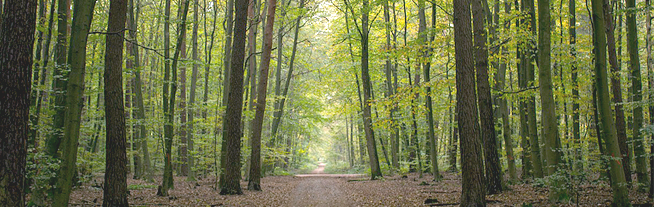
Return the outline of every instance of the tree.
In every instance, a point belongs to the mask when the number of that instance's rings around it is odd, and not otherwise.
[[[426,91],[426,99],[425,105],[427,109],[426,115],[428,126],[428,134],[429,142],[430,158],[432,173],[434,180],[440,180],[441,176],[439,171],[438,166],[436,143],[435,133],[434,131],[435,125],[433,116],[432,97],[431,87],[429,86],[430,82],[431,52],[430,44],[428,38],[429,34],[428,34],[426,26],[425,7],[425,1],[423,0],[418,1],[419,7],[419,37],[420,41],[423,45],[421,51],[421,55],[423,58],[421,65],[423,69],[425,80],[427,84]],[[431,13],[435,16],[434,12]],[[434,22],[435,18],[431,21]]]
[[[167,165],[164,172],[164,177],[161,190],[158,195],[167,197],[169,188],[173,188],[173,184],[172,167],[170,163],[172,146],[173,131],[172,127],[174,119],[174,114],[175,96],[177,89],[177,70],[179,63],[180,55],[184,45],[186,29],[186,22],[190,1],[191,0],[185,0],[183,5],[180,9],[181,20],[178,26],[179,30],[175,52],[172,61],[172,69],[171,73],[172,75],[169,98],[167,115],[168,121],[167,129],[165,136],[167,137],[165,141]]]
[[[369,0],[363,0],[361,27],[360,36],[361,34],[361,67],[363,91],[363,122],[367,145],[371,170],[371,179],[374,180],[382,176],[381,169],[380,170],[375,140],[374,131],[372,127],[371,98],[371,93],[372,87],[369,72],[369,53],[368,49],[369,33]]]
[[[68,69],[66,60],[68,48],[68,22],[70,10],[70,1],[66,0],[58,0],[58,4],[57,41],[55,47],[55,69],[53,73],[53,81],[52,86],[54,93],[54,105],[55,113],[52,124],[53,130],[47,140],[47,154],[58,159],[59,155],[58,153],[63,135],[63,129],[65,117],[65,104],[66,98],[65,98],[68,75],[64,72]],[[52,183],[57,182],[53,178]]]
[[[79,0],[74,2],[74,9],[70,45],[68,55],[68,64],[70,68],[68,75],[65,114],[64,130],[61,148],[62,148],[62,160],[58,174],[57,185],[58,190],[56,190],[53,205],[58,206],[68,206],[69,198],[73,185],[73,178],[76,171],[77,154],[83,104],[84,103],[83,96],[85,87],[84,82],[86,60],[87,36],[91,26],[96,0]]]
[[[627,143],[627,138],[625,122],[625,118],[622,101],[622,93],[620,76],[619,72],[620,68],[616,52],[616,46],[613,21],[613,12],[609,0],[605,0],[603,5],[605,20],[605,27],[607,39],[608,54],[611,71],[611,87],[613,95],[613,102],[616,103],[614,108],[616,129],[619,144],[624,163],[630,163],[630,155]],[[630,164],[626,164],[622,167],[626,175],[631,175]],[[625,176],[627,182],[631,182],[631,176]]]
[[[626,18],[627,30],[627,47],[629,55],[629,67],[631,74],[631,79],[632,85],[631,90],[633,94],[633,102],[638,103],[634,105],[633,112],[633,128],[632,130],[634,150],[634,155],[636,162],[636,173],[639,184],[646,189],[649,184],[649,180],[647,174],[647,156],[644,149],[644,144],[640,130],[641,130],[643,123],[643,111],[641,103],[642,99],[642,86],[640,64],[637,32],[636,19],[636,11],[635,0],[626,0],[627,14]]]
[[[240,151],[241,153],[241,138],[242,134],[241,127],[242,110],[243,102],[243,81],[244,69],[245,47],[247,24],[247,12],[248,0],[236,0],[235,9],[235,17],[230,69],[229,88],[228,98],[226,112],[223,124],[224,133],[223,134],[223,139],[226,145],[225,159],[222,159],[225,167],[224,172],[224,178],[220,190],[220,194],[224,195],[243,194],[240,186],[241,172],[240,166],[241,162]]]
[[[483,0],[472,0],[471,5],[473,17],[474,37],[474,61],[477,83],[477,102],[479,106],[479,113],[481,121],[481,131],[484,148],[485,168],[487,182],[487,194],[496,194],[502,191],[502,182],[501,169],[499,161],[499,157],[496,144],[497,142],[496,138],[495,123],[492,110],[492,100],[490,90],[490,86],[488,74],[488,49],[486,45],[487,38],[486,29],[486,15],[484,12],[484,5],[487,5],[487,2]],[[475,86],[474,82],[471,86]]]
[[[454,0],[454,18],[453,18],[455,42],[456,76],[458,123],[461,140],[462,192],[460,206],[485,206],[485,190],[481,150],[481,145],[479,137],[479,130],[475,88],[474,65],[472,53],[473,49],[470,10],[470,0]]]
[[[33,0],[6,0],[0,23],[0,55],[0,81],[0,129],[0,184],[0,206],[15,206],[20,207],[25,206],[24,182],[26,171],[27,144],[29,125],[29,101],[31,86],[33,45],[35,40],[34,34],[36,27],[36,16],[37,2]]]
[[[261,148],[261,135],[262,131],[264,114],[265,110],[269,70],[272,48],[273,35],[273,30],[275,18],[275,13],[277,5],[276,0],[268,0],[267,15],[266,26],[265,24],[263,47],[262,56],[260,64],[260,75],[257,96],[255,117],[252,124],[252,134],[251,138],[252,148],[250,162],[250,177],[248,185],[248,189],[253,190],[261,190],[260,182],[261,176],[261,156],[260,152]]]
[[[127,170],[126,137],[122,71],[123,51],[123,36],[126,21],[127,5],[127,0],[111,0],[110,5],[106,41],[105,65],[104,80],[105,88],[104,95],[105,97],[106,131],[106,166],[105,181],[103,199],[103,207],[114,206],[128,206],[127,193]]]
[[[597,87],[596,90],[598,110],[602,128],[602,134],[597,134],[605,139],[608,153],[612,157],[608,161],[610,165],[611,185],[613,192],[613,203],[617,206],[630,206],[627,194],[627,187],[624,172],[621,166],[621,161],[620,150],[617,141],[617,135],[610,106],[610,101],[608,93],[608,86],[606,66],[606,37],[604,31],[604,25],[603,0],[593,0],[592,5],[594,54],[595,56],[595,79]]]

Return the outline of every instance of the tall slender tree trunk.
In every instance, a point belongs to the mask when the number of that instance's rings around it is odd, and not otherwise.
[[[66,60],[68,48],[68,24],[70,5],[68,0],[58,0],[57,42],[55,46],[55,68],[53,76],[54,105],[55,114],[53,117],[52,128],[52,132],[47,140],[47,149],[46,153],[51,156],[57,158],[59,157],[58,151],[63,135],[63,128],[65,116],[65,98],[68,76],[65,72],[67,69],[67,62]],[[56,182],[53,178],[52,182]]]
[[[397,111],[397,107],[391,107],[389,111],[389,116],[391,127],[390,132],[391,130],[391,153],[392,165],[394,169],[399,169],[399,158],[397,150],[399,145],[397,142],[399,136],[399,132],[397,124],[394,115]],[[392,49],[391,42],[391,30],[390,15],[389,2],[384,0],[383,6],[384,12],[385,32],[386,40],[385,49],[390,53]],[[395,93],[395,89],[392,82],[392,75],[393,67],[390,55],[385,57],[385,67],[386,85],[387,89],[386,93],[386,97],[392,97]]]
[[[539,140],[536,113],[535,95],[532,94],[527,97],[527,121],[529,130],[528,131],[530,140],[531,156],[533,174],[537,178],[542,178],[545,173],[548,173],[543,168],[543,150],[540,148],[541,140]],[[523,55],[525,71],[527,87],[531,88],[535,88],[535,67],[534,63],[536,60],[536,52],[535,43],[527,43],[527,52]],[[528,30],[531,31],[532,36],[536,36],[536,22],[534,0],[523,0],[523,13],[526,13],[527,17]]]
[[[472,33],[470,11],[470,0],[454,0],[454,30],[455,44],[456,66],[457,106],[459,119],[458,121],[462,140],[461,144],[462,168],[462,192],[460,206],[486,206],[485,193],[482,153],[482,149],[479,136],[479,126],[477,110],[475,89]]]
[[[90,29],[96,0],[79,0],[74,2],[74,9],[70,49],[68,55],[68,64],[71,70],[68,74],[66,104],[65,112],[66,116],[64,127],[64,134],[62,142],[62,160],[59,171],[53,205],[58,206],[68,206],[69,198],[73,185],[73,178],[76,173],[76,167],[78,144],[81,122],[82,108],[83,108],[84,81],[86,61],[87,35]]]
[[[509,109],[507,101],[507,98],[502,95],[497,98],[497,102],[498,101],[500,117],[502,121],[502,132],[504,140],[505,146],[506,156],[509,174],[510,181],[517,181],[517,175],[515,163],[515,157],[513,149],[513,143],[511,125],[509,118]],[[508,64],[507,64],[509,56],[507,46],[503,46],[501,49],[501,54],[503,59],[500,64],[498,70],[496,78],[496,86],[498,91],[504,91],[506,87],[506,73]],[[495,8],[496,12],[495,17],[495,23],[499,25],[499,3],[496,3]],[[505,2],[505,13],[509,14],[511,10],[511,2]],[[504,28],[507,32],[510,28],[510,22],[507,24],[505,24]]]
[[[569,33],[570,54],[573,60],[571,67],[572,97],[572,122],[573,138],[575,145],[575,161],[577,170],[583,169],[581,142],[580,118],[580,114],[579,112],[580,108],[579,99],[579,88],[577,67],[576,56],[577,55],[576,48],[576,0],[569,0],[569,23],[568,30]]]
[[[382,176],[381,170],[379,166],[379,162],[377,154],[376,144],[374,136],[374,131],[372,127],[371,104],[372,103],[371,96],[372,85],[370,79],[368,62],[369,60],[368,42],[369,34],[369,0],[363,0],[363,9],[361,23],[361,52],[362,50],[361,59],[361,68],[363,91],[363,122],[366,139],[371,171],[371,179],[374,180]]]
[[[169,113],[170,109],[169,101],[170,97],[170,84],[176,82],[174,78],[171,82],[170,75],[170,20],[171,0],[166,0],[165,4],[164,25],[164,72],[163,95],[164,132],[164,174],[161,188],[161,192],[157,192],[162,196],[166,196],[169,188],[173,187],[172,166],[171,156],[173,133],[173,125],[172,121],[175,115]]]
[[[106,107],[105,106],[106,122],[106,166],[105,181],[103,199],[103,207],[116,206],[128,206],[127,193],[127,170],[126,135],[124,105],[122,68],[123,54],[123,35],[126,21],[127,5],[127,0],[112,0],[110,4],[107,32],[111,34],[106,37],[105,69],[104,76],[105,91],[104,91]]]
[[[179,79],[180,83],[180,93],[178,105],[181,111],[180,114],[180,125],[179,130],[180,144],[178,149],[180,150],[180,164],[178,168],[178,174],[182,176],[188,176],[189,167],[188,164],[188,148],[187,117],[186,94],[186,84],[187,80],[186,75],[186,67],[183,63],[180,67]],[[183,39],[180,46],[180,56],[181,60],[187,59],[186,49],[186,35],[180,38]],[[178,28],[181,29],[186,30],[186,28]]]
[[[627,143],[627,137],[624,112],[623,107],[621,83],[619,62],[616,53],[616,45],[613,21],[614,21],[612,9],[609,0],[604,0],[603,4],[605,20],[604,19],[607,41],[608,53],[611,75],[610,74],[611,88],[613,95],[612,101],[616,103],[614,108],[615,116],[616,132],[621,153],[624,163],[630,163],[630,156]],[[630,164],[623,164],[623,168],[625,175],[631,175],[631,169]],[[626,176],[627,183],[631,182],[631,176]]]
[[[638,182],[645,190],[649,184],[649,178],[647,175],[647,159],[644,147],[643,137],[640,131],[643,124],[643,111],[641,103],[642,99],[642,87],[638,42],[636,20],[636,11],[635,0],[626,0],[627,14],[626,20],[627,28],[627,48],[629,52],[629,60],[632,84],[631,90],[633,93],[633,101],[635,103],[633,110],[633,127],[632,131],[634,150],[634,154],[636,162],[636,171]]]
[[[179,61],[184,45],[186,29],[186,21],[190,0],[185,0],[182,7],[180,7],[181,21],[178,26],[179,30],[175,52],[172,61],[172,71],[170,71],[172,75],[170,91],[168,102],[168,111],[164,111],[167,115],[168,120],[166,120],[168,124],[165,134],[166,137],[164,147],[165,145],[165,157],[167,160],[166,164],[168,164],[164,171],[164,177],[160,192],[158,192],[158,195],[167,197],[169,188],[174,188],[172,172],[172,165],[170,164],[172,151],[173,126],[175,107],[175,102],[177,87],[177,70],[179,63]]]
[[[37,4],[36,0],[7,0],[5,9],[0,18],[4,20],[0,22],[0,54],[4,54],[0,58],[0,129],[0,155],[0,206],[13,206],[20,207],[25,206],[24,182],[26,171],[27,143],[29,127],[29,114],[32,68],[33,61],[32,57],[35,38]]]
[[[654,67],[654,57],[652,54],[652,43],[651,24],[652,19],[651,14],[651,4],[650,0],[646,0],[646,28],[647,26],[646,40],[647,48],[646,46],[647,54],[647,71],[648,77],[649,95],[648,97],[649,101],[654,101],[654,95],[651,93],[654,92],[654,75],[653,71]],[[650,172],[650,180],[649,197],[652,198],[654,197],[654,188],[650,187],[654,185],[654,168],[654,156],[649,156]],[[649,104],[649,118],[650,124],[654,124],[654,105]],[[654,152],[654,141],[650,141],[650,152]]]
[[[263,123],[265,112],[267,91],[269,70],[272,49],[273,35],[272,37],[275,18],[275,13],[277,5],[277,0],[268,0],[266,27],[265,25],[262,55],[260,69],[260,75],[257,96],[255,117],[252,124],[252,147],[250,163],[250,179],[248,185],[248,189],[253,190],[261,190],[260,182],[261,176],[261,156],[260,152],[261,148],[261,138]]]
[[[271,137],[275,137],[277,133],[283,115],[285,103],[288,94],[288,90],[289,90],[295,63],[295,60],[299,35],[299,30],[301,26],[300,24],[303,16],[301,13],[296,20],[292,50],[291,57],[289,61],[289,68],[282,93],[281,93],[277,103],[275,105],[277,106],[274,112],[273,117],[271,132]],[[298,8],[303,9],[307,0],[300,0],[300,4]]]
[[[624,172],[621,166],[620,151],[618,144],[616,129],[613,121],[613,117],[610,105],[610,100],[608,92],[608,88],[606,64],[606,40],[604,24],[603,0],[592,0],[593,33],[595,64],[595,74],[597,101],[599,115],[601,119],[602,134],[597,136],[605,139],[608,153],[613,159],[608,160],[610,165],[611,185],[613,192],[613,204],[617,206],[630,206],[629,201],[627,187]]]
[[[497,150],[497,144],[495,126],[492,108],[492,98],[490,92],[490,86],[488,74],[488,49],[486,45],[487,38],[486,29],[486,15],[484,11],[484,5],[488,4],[483,0],[472,0],[471,5],[473,18],[474,46],[474,59],[477,83],[476,85],[478,97],[477,102],[479,106],[479,113],[481,121],[481,132],[484,149],[484,156],[485,160],[484,164],[487,182],[487,194],[496,194],[502,191],[502,182],[501,169],[499,161],[499,156]]]
[[[193,10],[194,12],[193,17],[194,19],[192,35],[192,59],[193,63],[192,67],[191,84],[189,99],[188,118],[187,132],[188,130],[187,146],[190,151],[188,157],[188,168],[189,168],[187,180],[195,181],[195,172],[193,169],[195,165],[194,152],[195,152],[194,143],[194,118],[196,115],[195,109],[197,108],[195,103],[196,99],[196,94],[198,74],[199,65],[200,59],[199,60],[198,43],[199,17],[200,10],[199,9],[199,3],[197,0],[193,2]]]

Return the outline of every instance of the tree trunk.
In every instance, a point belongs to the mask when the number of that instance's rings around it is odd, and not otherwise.
[[[429,150],[432,173],[434,180],[440,180],[441,175],[438,170],[437,154],[436,147],[436,142],[434,128],[434,124],[432,104],[430,81],[430,68],[431,56],[429,46],[428,37],[429,35],[427,31],[425,9],[425,4],[424,0],[418,1],[419,9],[419,40],[423,47],[420,51],[421,60],[425,79],[426,84],[427,82],[426,90],[425,105],[427,110],[426,114],[426,118],[428,122],[428,132],[427,136],[429,141]]]
[[[37,3],[35,0],[24,1],[20,0],[6,0],[5,12],[0,17],[6,21],[0,22],[0,54],[4,54],[0,58],[0,129],[0,155],[0,205],[21,207],[25,205],[24,183],[26,171],[27,143],[29,127],[29,113],[32,67],[33,61],[32,57],[35,38]]]
[[[497,144],[495,126],[492,108],[492,103],[488,73],[488,52],[486,44],[487,39],[486,28],[486,16],[484,12],[483,5],[488,4],[483,0],[472,0],[471,5],[473,17],[474,35],[474,49],[475,67],[477,82],[476,86],[478,97],[477,102],[479,106],[479,113],[481,121],[481,132],[484,148],[485,168],[487,183],[487,194],[496,194],[502,191],[502,180],[501,171],[497,149]]]
[[[539,17],[538,22],[539,33],[538,38],[538,54],[539,76],[539,88],[541,99],[541,107],[543,134],[542,138],[545,145],[545,153],[548,175],[555,175],[559,169],[559,164],[561,160],[558,131],[558,126],[553,91],[551,61],[551,28],[550,5],[549,0],[538,0],[538,13]],[[551,200],[557,200],[562,198],[562,196],[567,195],[567,189],[563,188],[550,188],[549,196]],[[554,186],[560,186],[564,180],[561,179],[553,179]]]
[[[116,206],[128,206],[127,193],[127,165],[125,120],[123,93],[122,62],[123,60],[123,35],[126,21],[127,5],[127,1],[123,0],[112,0],[110,4],[107,32],[115,35],[106,35],[105,71],[104,75],[105,93],[106,135],[106,164],[105,181],[103,199],[103,207]]]
[[[73,178],[76,173],[76,167],[78,143],[80,133],[81,119],[83,105],[84,83],[86,60],[87,35],[91,25],[95,4],[95,0],[79,0],[74,2],[74,9],[70,49],[68,55],[68,64],[71,70],[68,74],[66,104],[65,111],[66,117],[64,125],[64,134],[62,142],[62,161],[59,170],[53,206],[68,206],[69,198],[73,185]]]
[[[457,106],[458,112],[461,140],[462,188],[462,192],[460,206],[486,206],[483,168],[482,151],[479,135],[479,126],[476,101],[474,73],[473,50],[472,33],[470,11],[470,0],[454,0],[454,30],[456,69]]]
[[[223,88],[222,101],[221,106],[226,107],[230,96],[230,87],[231,81],[230,77],[231,69],[232,51],[234,23],[233,17],[234,5],[234,0],[227,0],[225,16],[225,28],[224,32],[225,36],[224,50],[223,61],[224,70],[223,79]],[[219,188],[223,189],[224,185],[224,177],[226,165],[227,140],[223,139],[221,142],[220,161],[221,161],[220,165]],[[224,127],[221,131],[223,134],[223,138],[226,129]]]
[[[58,153],[63,135],[63,130],[65,115],[65,99],[68,74],[63,72],[68,69],[66,64],[68,42],[68,23],[70,6],[70,2],[67,0],[58,0],[58,11],[57,42],[55,46],[55,68],[53,76],[54,106],[55,114],[53,117],[52,128],[52,132],[47,140],[47,149],[46,153],[51,156],[56,158],[60,157]],[[55,182],[57,180],[53,179],[51,183]],[[54,187],[51,192],[55,192]]]
[[[636,20],[636,13],[635,0],[626,0],[627,14],[626,20],[627,28],[627,45],[629,53],[629,60],[632,84],[631,90],[633,93],[633,101],[635,103],[633,110],[633,127],[632,131],[634,151],[634,155],[636,162],[636,172],[639,185],[646,189],[650,183],[647,174],[647,156],[645,152],[643,138],[640,131],[643,124],[643,112],[641,103],[642,99],[642,87],[640,66],[638,42]]]
[[[578,171],[584,169],[584,164],[582,160],[581,138],[580,121],[580,116],[579,112],[580,108],[579,101],[579,84],[577,79],[578,77],[577,71],[576,62],[573,61],[571,65],[572,98],[572,119],[573,137],[575,145],[575,153],[576,167]],[[571,45],[570,50],[570,54],[574,61],[577,55],[576,48],[576,0],[569,0],[569,24],[568,28],[570,37],[569,44]]]
[[[177,46],[172,61],[172,77],[170,90],[168,107],[168,111],[164,112],[168,115],[167,125],[167,129],[165,133],[166,138],[164,145],[166,149],[165,155],[167,167],[165,167],[164,176],[161,192],[157,192],[161,196],[167,196],[169,189],[174,187],[172,172],[172,167],[170,163],[171,159],[172,142],[173,134],[173,126],[174,116],[175,96],[177,89],[177,68],[179,64],[180,55],[184,45],[186,29],[179,29],[179,34],[177,40]],[[180,10],[182,18],[178,28],[186,28],[186,22],[190,0],[186,0]]]
[[[616,45],[613,22],[613,12],[609,0],[604,0],[603,4],[605,20],[604,22],[605,26],[608,50],[608,54],[610,66],[611,75],[610,75],[613,97],[612,101],[615,103],[615,123],[619,146],[624,163],[630,163],[630,156],[627,143],[627,138],[625,122],[625,117],[623,107],[622,93],[620,77],[619,64],[616,53]],[[623,168],[626,180],[629,184],[631,181],[631,176],[626,176],[631,174],[630,164],[623,164]]]
[[[620,156],[615,156],[620,154],[620,150],[618,145],[616,129],[613,120],[608,91],[607,73],[606,66],[606,37],[604,31],[604,25],[603,0],[592,0],[593,33],[595,62],[595,79],[597,87],[596,89],[598,110],[601,118],[601,124],[604,129],[599,137],[603,137],[607,143],[608,153],[613,159],[607,160],[610,163],[611,185],[613,192],[613,204],[617,206],[629,206],[629,201],[627,187],[625,176],[620,163],[621,161]]]
[[[225,166],[224,179],[222,183],[220,193],[222,195],[243,194],[240,186],[241,172],[241,159],[240,155],[241,149],[241,138],[242,134],[241,127],[242,110],[243,102],[243,85],[245,46],[247,23],[247,12],[248,0],[236,0],[235,9],[236,18],[235,18],[230,69],[229,89],[227,106],[223,126],[224,131],[223,135],[223,139],[226,145],[225,159],[222,160]]]
[[[193,181],[195,180],[194,161],[194,122],[195,112],[196,104],[195,106],[198,72],[199,66],[198,62],[200,62],[198,51],[198,40],[199,18],[199,13],[200,13],[198,0],[193,3],[194,4],[193,15],[194,19],[192,35],[192,58],[193,62],[191,80],[191,86],[189,98],[188,119],[188,125],[187,129],[188,133],[187,144],[188,148],[190,151],[188,157],[188,175],[187,180]]]
[[[186,90],[186,68],[184,65],[180,65],[180,80],[180,93],[178,105],[181,111],[180,114],[180,126],[179,130],[180,144],[178,149],[180,150],[180,162],[178,170],[178,174],[181,176],[188,176],[189,167],[188,164],[188,152],[187,123]],[[186,35],[179,38],[183,39],[180,46],[180,59],[183,60],[187,59],[186,50]],[[186,30],[186,27],[180,29]]]
[[[652,95],[652,91],[654,91],[654,74],[652,70],[654,69],[654,56],[652,56],[652,43],[651,24],[652,18],[650,9],[646,9],[646,28],[647,26],[646,40],[647,48],[646,46],[647,54],[647,70],[648,78],[649,94],[648,98],[650,102],[654,100],[654,95]],[[650,180],[649,197],[652,198],[654,197],[654,188],[650,187],[654,185],[654,168],[654,156],[649,156],[650,172]],[[654,124],[654,105],[649,104],[649,114],[650,124]],[[650,141],[650,152],[654,152],[654,142]],[[651,5],[650,0],[646,0],[646,8],[650,8]]]
[[[171,156],[173,133],[173,125],[172,121],[174,118],[174,114],[169,113],[171,106],[169,105],[170,93],[170,83],[176,82],[175,78],[171,81],[170,76],[170,20],[171,0],[166,0],[164,19],[164,72],[163,95],[164,132],[164,168],[163,179],[161,188],[161,192],[157,192],[162,196],[167,196],[167,192],[170,187],[173,187],[172,166]]]
[[[397,142],[399,135],[398,127],[394,115],[398,108],[394,106],[390,108],[389,113],[391,136],[390,135],[391,143],[391,151],[392,167],[399,170],[399,158],[397,149],[399,145]],[[391,29],[389,5],[389,1],[384,1],[383,6],[384,12],[385,32],[386,40],[385,49],[390,52],[393,49],[391,45]],[[392,78],[393,65],[391,64],[390,53],[385,58],[385,68],[386,84],[387,90],[385,95],[389,98],[395,94],[395,89],[393,86],[391,78]]]
[[[287,99],[288,91],[290,87],[290,82],[293,76],[292,77],[293,72],[297,48],[300,25],[303,15],[301,14],[297,17],[294,35],[291,57],[289,61],[289,69],[285,80],[285,84],[280,98],[279,96],[278,102],[275,104],[277,107],[274,112],[273,117],[271,132],[271,137],[275,137],[277,133],[281,120],[284,111],[284,107],[286,99]],[[298,8],[301,10],[305,7],[306,0],[300,0],[300,4]],[[278,65],[278,69],[282,69],[279,67]]]
[[[361,23],[361,48],[362,53],[361,56],[361,68],[363,91],[363,121],[367,144],[367,149],[368,151],[371,170],[371,179],[374,180],[382,176],[381,170],[379,166],[379,163],[374,135],[374,131],[372,127],[371,107],[370,104],[372,103],[371,94],[372,87],[369,72],[368,62],[369,60],[368,47],[369,25],[368,27],[369,19],[369,0],[363,0],[363,9]]]
[[[250,163],[250,177],[248,185],[248,189],[261,191],[260,181],[261,177],[261,137],[263,124],[263,120],[265,113],[267,90],[269,69],[272,49],[273,35],[273,29],[277,4],[276,0],[268,0],[266,27],[265,25],[261,63],[260,68],[260,75],[257,96],[255,117],[252,124],[252,142],[251,140],[252,147]]]
[[[507,98],[502,95],[500,95],[497,99],[499,107],[499,111],[500,117],[502,121],[502,132],[504,140],[505,145],[506,157],[508,166],[509,176],[510,181],[517,181],[517,175],[515,163],[515,157],[513,149],[514,144],[513,143],[511,125],[509,118],[509,109],[507,101]],[[508,64],[507,64],[509,56],[508,50],[506,46],[502,46],[501,56],[508,59],[503,59],[499,66],[496,78],[496,89],[499,91],[504,91],[506,87],[506,73]],[[499,23],[499,4],[496,4],[495,24]],[[510,2],[505,2],[505,13],[509,14],[511,10]],[[508,31],[510,28],[510,22],[507,24],[505,24],[504,29]]]
[[[531,157],[533,175],[537,178],[542,178],[545,172],[542,168],[542,151],[540,148],[536,115],[535,96],[530,94],[527,100],[527,112],[528,134],[530,139]],[[534,63],[536,56],[536,50],[531,43],[527,43],[527,51],[522,56],[525,68],[526,86],[530,88],[534,88],[535,74]],[[533,0],[523,0],[523,12],[528,15],[527,23],[529,26],[529,31],[531,31],[532,35],[536,36],[536,26],[534,2]]]

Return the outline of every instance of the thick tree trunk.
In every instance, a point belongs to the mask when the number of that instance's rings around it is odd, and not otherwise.
[[[457,104],[459,120],[460,134],[462,139],[461,143],[462,185],[461,206],[485,206],[485,190],[483,169],[482,150],[480,141],[475,89],[473,51],[472,33],[470,11],[470,0],[454,0],[454,27],[456,66]]]
[[[229,85],[230,85],[225,118],[223,122],[223,139],[226,145],[225,159],[222,160],[225,167],[224,178],[220,190],[220,194],[224,195],[243,194],[240,186],[241,172],[241,138],[242,134],[241,127],[243,99],[243,85],[245,46],[247,23],[247,12],[248,0],[236,0],[235,9],[235,18],[231,57]]]
[[[484,163],[487,182],[487,194],[496,194],[502,191],[502,181],[501,170],[497,148],[497,144],[495,126],[492,108],[493,108],[488,73],[488,50],[486,44],[487,39],[486,28],[486,17],[483,5],[488,4],[483,0],[472,0],[471,5],[473,17],[474,47],[475,68],[477,83],[476,85],[478,98],[477,102],[479,106],[479,113],[481,121],[481,134],[484,147]]]
[[[116,35],[107,35],[106,40],[105,68],[104,77],[105,91],[104,91],[106,107],[105,106],[106,122],[106,166],[105,181],[103,199],[103,207],[116,206],[128,206],[127,193],[127,173],[128,169],[126,165],[128,163],[126,151],[126,138],[125,119],[123,95],[122,63],[123,59],[123,35],[126,21],[127,5],[127,0],[112,0],[110,4],[107,32]]]
[[[84,90],[84,78],[85,74],[87,37],[91,24],[96,1],[92,0],[79,0],[74,2],[74,11],[72,24],[72,28],[70,49],[68,55],[68,64],[71,70],[68,74],[66,104],[65,112],[66,116],[64,127],[64,134],[61,147],[62,149],[62,160],[59,171],[53,205],[58,206],[68,206],[69,198],[73,185],[73,178],[76,173],[76,167],[78,143],[80,132]]]
[[[223,88],[222,101],[221,106],[226,107],[230,96],[230,86],[231,82],[230,75],[231,71],[232,49],[233,39],[234,21],[233,17],[234,7],[234,0],[227,0],[225,16],[225,40],[224,47],[223,64],[224,68],[223,81]],[[226,164],[227,140],[223,139],[221,142],[220,161],[220,165],[219,188],[223,189],[224,185],[224,176],[226,168]],[[225,129],[224,127],[221,131],[224,137]]]
[[[627,187],[624,172],[622,169],[620,156],[615,156],[620,154],[620,150],[618,144],[616,130],[610,105],[610,100],[608,92],[608,88],[606,64],[606,39],[604,25],[603,0],[592,0],[593,33],[595,62],[595,79],[597,87],[596,89],[598,110],[601,118],[601,124],[604,128],[601,135],[597,136],[605,138],[608,153],[613,159],[608,160],[610,165],[611,185],[613,192],[613,203],[617,206],[630,206],[629,201]]]
[[[248,185],[248,189],[253,190],[261,190],[260,182],[261,176],[261,137],[263,124],[263,120],[265,113],[267,90],[269,69],[271,57],[273,37],[273,29],[277,4],[276,0],[268,0],[266,27],[265,25],[261,63],[260,68],[260,76],[258,90],[257,94],[256,109],[255,117],[252,124],[252,142],[251,140],[252,147],[250,163],[250,177]]]
[[[33,0],[7,0],[5,9],[0,18],[5,20],[0,23],[0,54],[4,54],[0,58],[0,129],[0,175],[0,206],[11,206],[20,207],[25,206],[24,182],[26,171],[27,143],[29,127],[29,112],[32,70],[33,56],[34,34],[36,27],[36,16],[37,2]]]

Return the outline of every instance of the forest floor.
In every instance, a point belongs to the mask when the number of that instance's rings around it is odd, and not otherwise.
[[[316,206],[458,206],[461,189],[460,175],[451,173],[444,173],[444,178],[438,182],[432,181],[432,177],[426,174],[421,179],[417,173],[413,173],[406,176],[387,176],[379,180],[371,181],[363,175],[345,174],[338,175],[332,174],[323,174],[324,164],[310,174],[291,176],[274,176],[262,178],[261,184],[263,191],[246,191],[247,182],[242,182],[244,195],[229,196],[219,195],[219,191],[214,189],[215,183],[214,178],[204,178],[197,181],[186,181],[186,177],[175,177],[175,189],[171,190],[168,197],[155,196],[157,183],[148,183],[144,181],[129,179],[128,183],[130,191],[129,202],[131,206]],[[509,185],[509,189],[500,194],[487,196],[488,206],[520,206],[524,204],[530,204],[538,206],[609,206],[612,199],[610,186],[605,182],[594,182],[594,184],[581,185],[577,190],[573,192],[575,199],[578,195],[578,202],[556,203],[548,203],[548,190],[544,187],[536,187],[531,184],[521,184]],[[74,189],[71,198],[71,206],[100,206],[102,202],[102,191],[100,187],[93,187],[90,183]],[[637,204],[651,203],[646,194],[631,189],[629,194],[632,203]],[[91,183],[102,183],[101,177]]]

